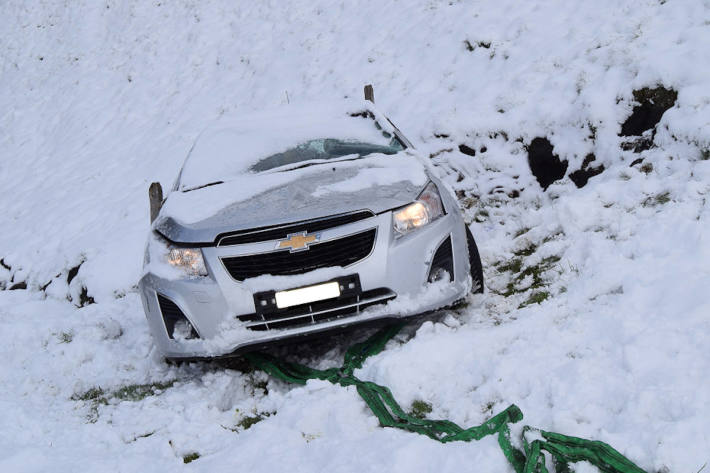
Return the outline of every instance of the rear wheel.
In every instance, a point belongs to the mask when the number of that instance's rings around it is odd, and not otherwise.
[[[473,286],[472,287],[472,293],[484,293],[483,282],[483,275],[481,259],[473,236],[467,224],[465,227],[467,240],[468,252],[470,267],[470,272],[472,279]]]

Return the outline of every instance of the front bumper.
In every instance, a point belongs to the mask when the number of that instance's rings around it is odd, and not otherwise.
[[[281,276],[261,276],[240,281],[233,278],[223,264],[222,258],[273,251],[274,241],[202,248],[209,277],[171,279],[148,271],[139,282],[140,292],[147,319],[157,347],[168,358],[216,357],[259,347],[263,345],[364,323],[404,318],[450,305],[466,295],[470,288],[468,256],[464,224],[458,212],[453,211],[426,226],[401,238],[395,238],[391,222],[391,211],[321,232],[321,240],[326,241],[376,228],[374,247],[368,256],[348,266],[317,269],[304,274]],[[318,307],[296,312],[295,327],[290,323],[263,323],[254,295],[312,285],[357,276],[359,287],[358,297],[339,306],[332,304],[319,312]],[[196,340],[174,339],[169,336],[161,307],[157,300],[160,295],[176,305],[193,326],[199,336]],[[453,256],[453,281],[427,283],[432,261],[437,250],[450,237]],[[366,306],[366,301],[379,303]]]

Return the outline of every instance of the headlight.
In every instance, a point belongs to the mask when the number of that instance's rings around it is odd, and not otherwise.
[[[443,215],[444,215],[442,202],[436,187],[431,181],[425,188],[414,203],[410,204],[403,208],[393,213],[393,226],[396,232],[397,237],[401,236],[430,223]]]
[[[184,275],[191,276],[207,276],[208,274],[200,248],[183,248],[174,246],[157,232],[151,232],[147,242],[144,263],[145,270],[152,272],[168,279],[182,278]]]
[[[166,256],[167,262],[172,266],[184,270],[188,275],[195,276],[206,276],[207,272],[201,250],[196,248],[183,248],[168,246],[169,250]]]

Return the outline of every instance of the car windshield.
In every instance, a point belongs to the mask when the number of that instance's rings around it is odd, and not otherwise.
[[[293,109],[266,110],[243,117],[228,117],[209,127],[198,136],[184,163],[174,188],[186,192],[239,179],[250,179],[256,174],[265,174],[325,163],[362,158],[376,154],[392,155],[406,148],[406,141],[400,137],[392,124],[384,117],[377,117],[369,110],[362,111],[361,104],[310,105]]]
[[[251,172],[262,172],[280,168],[291,169],[317,164],[348,156],[357,159],[372,154],[378,153],[392,155],[404,149],[403,145],[397,138],[393,138],[388,145],[373,144],[357,141],[343,140],[329,138],[310,140],[280,153],[273,154],[260,160],[249,168]]]

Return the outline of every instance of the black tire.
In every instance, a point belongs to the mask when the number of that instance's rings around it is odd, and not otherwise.
[[[468,226],[465,225],[466,234],[470,267],[470,272],[473,284],[472,293],[484,293],[484,283],[482,265],[479,253],[473,236]]]

